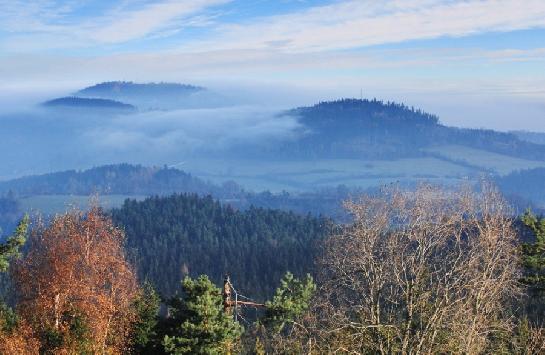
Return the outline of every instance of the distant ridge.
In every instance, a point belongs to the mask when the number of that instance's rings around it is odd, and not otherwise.
[[[203,194],[216,193],[218,187],[177,169],[165,167],[144,167],[139,165],[123,164],[112,164],[79,171],[71,170],[23,177],[12,180],[0,182],[0,195],[12,192],[20,196],[65,194],[82,195],[89,195],[94,193],[105,194],[143,194],[147,195],[158,194],[170,194],[176,192],[187,192]]]
[[[90,86],[79,91],[75,94],[78,95],[104,97],[112,98],[112,97],[135,96],[141,96],[186,95],[205,90],[205,88],[197,86],[185,84],[160,82],[161,83],[135,83],[131,81],[109,81]]]
[[[54,107],[91,108],[106,109],[129,110],[134,110],[137,108],[135,106],[121,102],[109,99],[95,98],[67,97],[61,97],[44,102],[42,105],[46,107]]]

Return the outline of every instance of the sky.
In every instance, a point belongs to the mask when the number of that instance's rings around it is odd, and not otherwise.
[[[262,100],[285,101],[286,105],[304,104],[343,97],[362,97],[402,102],[439,115],[442,122],[450,125],[491,128],[501,130],[523,129],[545,132],[545,0],[345,0],[193,0],[163,1],[9,0],[0,0],[0,103],[17,102],[18,97],[37,97],[67,92],[102,81],[127,80],[139,82],[170,81],[202,85],[222,90],[235,89],[253,93]]]

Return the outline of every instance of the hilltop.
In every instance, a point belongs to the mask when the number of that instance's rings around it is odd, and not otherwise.
[[[90,96],[107,98],[111,98],[153,96],[159,97],[175,95],[182,95],[182,96],[205,90],[203,87],[185,84],[173,83],[136,83],[129,81],[109,81],[90,86],[78,91],[75,95],[82,96]]]
[[[217,101],[218,97],[209,92],[206,88],[194,85],[174,83],[139,83],[120,81],[112,81],[97,84],[83,89],[76,92],[75,95],[81,97],[90,97],[117,100],[129,103],[145,110],[152,109],[167,109],[191,107],[199,107],[205,105],[209,102],[213,103]]]

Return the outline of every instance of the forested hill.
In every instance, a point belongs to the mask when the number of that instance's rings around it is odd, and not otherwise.
[[[441,124],[437,116],[400,104],[371,100],[345,99],[337,101],[323,102],[313,106],[294,109],[286,113],[296,117],[303,126],[300,139],[282,146],[280,150],[285,156],[322,157],[337,158],[341,157],[377,159],[390,159],[428,155],[424,148],[436,145],[455,144],[528,159],[544,160],[545,154],[545,145],[537,144],[519,139],[515,134],[479,129],[467,129],[448,127]]]
[[[290,212],[252,207],[244,211],[237,211],[216,201],[210,197],[200,197],[196,195],[179,194],[168,197],[152,197],[140,202],[128,199],[121,208],[112,210],[113,220],[125,229],[128,249],[134,256],[141,279],[152,281],[159,291],[165,295],[171,295],[179,289],[181,279],[187,274],[194,276],[205,274],[211,276],[216,283],[220,283],[225,274],[229,274],[237,288],[246,295],[260,299],[269,296],[283,274],[288,270],[297,275],[302,275],[312,270],[314,257],[318,251],[316,242],[320,240],[330,231],[331,223],[325,219],[298,215]]]
[[[100,83],[83,89],[76,93],[77,96],[105,98],[131,102],[131,103],[142,102],[149,104],[156,102],[165,101],[187,97],[189,95],[206,90],[205,88],[197,86],[177,83],[139,83],[120,81],[112,81]]]
[[[117,165],[108,165],[81,171],[74,170],[24,177],[8,181],[0,182],[0,196],[10,192],[19,196],[40,195],[88,195],[96,193],[101,195],[110,194],[145,195],[160,194],[170,194],[176,192],[192,192],[202,194],[213,194],[223,192],[227,190],[206,182],[180,170],[166,167],[144,167],[139,165],[119,164]]]

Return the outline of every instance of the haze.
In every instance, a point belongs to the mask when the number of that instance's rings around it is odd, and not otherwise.
[[[27,98],[51,97],[58,92],[69,92],[101,81],[118,80],[180,82],[227,89],[256,88],[259,97],[287,106],[343,97],[374,97],[406,103],[439,115],[443,122],[450,125],[508,130],[517,129],[544,131],[545,48],[542,39],[545,35],[545,2],[538,0],[525,1],[523,6],[517,0],[483,1],[416,0],[402,1],[268,1],[227,0],[107,2],[85,1],[32,1],[0,1],[0,92],[2,104],[18,102],[37,103]],[[294,94],[285,95],[287,89]]]

